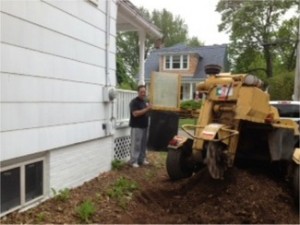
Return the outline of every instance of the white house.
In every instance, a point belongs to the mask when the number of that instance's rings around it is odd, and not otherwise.
[[[137,30],[140,35],[140,48],[143,53],[143,43],[146,33],[156,37],[161,36],[156,27],[143,18],[136,8],[127,0],[78,0],[74,1],[62,0],[24,0],[20,1],[2,0],[1,5],[1,216],[18,209],[22,209],[44,200],[51,195],[51,188],[57,190],[76,187],[110,169],[114,156],[115,140],[124,136],[129,135],[126,120],[128,105],[120,105],[120,99],[113,100],[116,81],[116,32],[123,30]],[[129,101],[126,92],[121,92],[117,96]],[[143,78],[143,65],[141,71],[141,81]]]

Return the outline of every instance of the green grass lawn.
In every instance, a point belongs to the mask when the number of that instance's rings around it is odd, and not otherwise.
[[[184,119],[179,119],[179,127],[180,127],[184,124],[189,124],[196,125],[197,121],[197,118],[186,118]]]

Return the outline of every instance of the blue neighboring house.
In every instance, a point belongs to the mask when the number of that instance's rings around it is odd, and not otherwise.
[[[196,47],[189,47],[183,44],[179,44],[171,47],[163,48],[152,50],[145,62],[145,81],[146,85],[150,85],[150,78],[153,71],[157,72],[161,72],[176,73],[181,75],[182,79],[181,84],[182,82],[182,94],[181,99],[184,100],[193,99],[195,95],[196,91],[196,84],[206,78],[206,74],[204,69],[206,65],[211,64],[216,64],[222,66],[222,73],[229,72],[229,68],[227,44]]]

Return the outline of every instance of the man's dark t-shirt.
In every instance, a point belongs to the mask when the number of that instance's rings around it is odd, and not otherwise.
[[[147,113],[141,116],[135,117],[133,116],[132,112],[134,111],[143,109],[147,107],[146,102],[138,97],[136,97],[131,101],[129,106],[130,108],[130,121],[129,123],[130,127],[137,128],[147,128],[148,126],[148,115]]]

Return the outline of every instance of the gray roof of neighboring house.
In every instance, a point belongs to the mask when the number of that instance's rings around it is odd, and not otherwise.
[[[228,69],[227,48],[227,44],[207,46],[195,47],[188,47],[182,44],[179,44],[171,47],[152,50],[149,55],[145,62],[145,80],[150,80],[150,76],[152,71],[159,71],[159,60],[161,55],[176,54],[188,54],[186,53],[195,54],[199,54],[200,60],[193,78],[196,79],[202,79],[206,77],[206,74],[204,70],[204,67],[209,64],[216,64],[222,66],[222,72],[228,72],[229,68]]]

